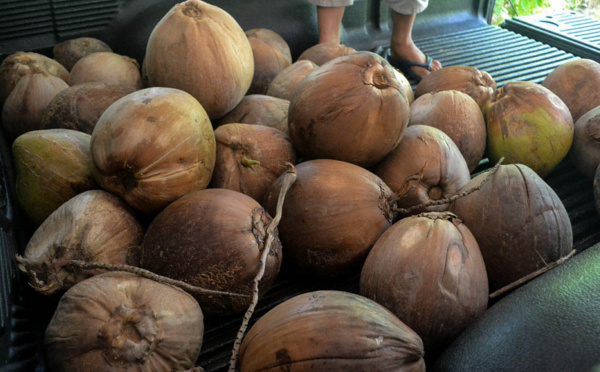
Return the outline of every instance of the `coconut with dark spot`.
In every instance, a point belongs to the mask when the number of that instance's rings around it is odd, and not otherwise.
[[[354,48],[348,47],[343,44],[334,41],[327,43],[320,43],[313,46],[304,51],[298,58],[298,61],[304,60],[308,60],[314,62],[318,67],[338,57],[344,56],[353,53],[357,51]]]
[[[384,307],[368,299],[358,295],[339,291],[317,291],[299,295],[284,302],[271,310],[256,322],[245,337],[240,350],[240,364],[241,372],[256,372],[268,370],[288,371],[371,372],[397,371],[416,372],[425,372],[423,345],[418,335]]]
[[[512,283],[570,253],[573,245],[573,234],[570,220],[564,205],[551,187],[531,169],[521,164],[514,165],[501,165],[491,179],[478,190],[453,202],[450,211],[456,214],[468,227],[479,244],[486,266],[491,292]],[[471,180],[459,192],[480,186],[488,174],[483,173]]]
[[[176,199],[191,191],[205,188],[209,183],[214,167],[216,149],[213,129],[207,114],[197,100],[187,93],[177,89],[167,88],[148,88],[130,94],[114,102],[101,116],[92,133],[91,145],[92,169],[94,177],[103,188],[120,196],[134,208],[147,213],[156,213]]]
[[[128,94],[132,93],[135,89],[118,84],[113,84],[97,82],[93,82],[76,85],[68,88],[56,95],[46,108],[42,117],[41,124],[42,129],[62,128],[75,130],[91,134],[99,118],[111,104]]]
[[[380,235],[392,224],[393,218],[391,197],[393,192],[379,177],[361,167],[352,164],[334,160],[320,159],[300,163],[297,167],[297,179],[288,191],[283,208],[283,214],[278,228],[285,251],[285,263],[296,273],[302,276],[329,278],[348,276],[359,269],[372,246]],[[280,177],[273,185],[266,195],[264,205],[271,214],[275,213],[278,195],[284,177]]]
[[[275,180],[287,170],[287,163],[296,164],[296,155],[288,136],[280,130],[260,125],[240,124],[228,124],[215,129],[215,137],[217,145],[215,169],[209,187],[214,188],[224,188],[240,192],[253,198],[262,204],[264,195]]]
[[[266,230],[272,219],[266,211],[253,199],[241,193],[224,189],[207,189],[189,193],[171,204],[156,216],[146,232],[142,246],[142,266],[152,272],[204,288],[248,295],[250,297],[236,297],[216,295],[206,296],[201,295],[195,296],[205,312],[223,315],[245,310],[250,304],[254,278],[259,270],[259,259],[265,247],[266,237]],[[281,245],[276,235],[267,257],[265,273],[259,285],[259,294],[262,295],[273,282],[278,274],[282,257]]]
[[[548,175],[566,156],[573,142],[574,126],[569,110],[559,97],[541,85],[530,82],[511,82],[498,89],[490,101],[486,116],[488,139],[488,146],[487,150],[490,161],[497,163],[501,157],[505,157],[504,164],[523,164],[532,169],[542,177]]]
[[[98,52],[112,52],[112,49],[105,43],[99,39],[88,37],[82,37],[63,41],[57,44],[53,48],[53,55],[56,60],[63,65],[66,69],[71,70],[75,63],[80,59],[90,54]]]
[[[275,97],[287,100],[291,100],[292,97],[296,89],[303,79],[311,72],[318,67],[316,64],[308,60],[300,60],[287,67],[276,76],[270,84],[266,94]]]
[[[288,134],[288,119],[289,101],[274,97],[258,94],[253,94],[244,97],[236,107],[226,115],[218,120],[218,126],[231,123],[254,124],[262,125],[274,128],[282,131]]]
[[[254,61],[254,74],[252,82],[247,94],[266,94],[269,85],[277,75],[292,63],[291,54],[289,47],[285,41],[280,35],[273,31],[268,29],[259,28],[246,31],[246,35],[252,48]]]

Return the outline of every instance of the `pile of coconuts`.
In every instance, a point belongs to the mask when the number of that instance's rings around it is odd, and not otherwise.
[[[156,25],[149,38],[143,63],[115,53],[101,40],[89,38],[66,40],[55,46],[53,58],[32,52],[16,52],[0,64],[0,98],[3,130],[13,152],[18,204],[33,234],[17,263],[34,289],[47,296],[62,296],[45,335],[46,354],[52,371],[120,371],[124,368],[145,371],[184,371],[199,368],[205,317],[240,316],[280,278],[323,288],[288,299],[265,314],[239,340],[232,365],[243,372],[268,369],[334,371],[421,371],[489,306],[489,295],[572,254],[573,233],[564,205],[544,180],[568,154],[583,176],[593,180],[600,211],[600,96],[595,92],[600,79],[600,64],[589,60],[574,60],[561,65],[540,84],[513,81],[499,88],[490,75],[471,66],[447,66],[426,76],[413,91],[407,79],[380,56],[339,44],[316,45],[293,62],[287,42],[270,29],[243,30],[226,11],[198,0],[189,0],[174,6]],[[355,293],[327,290],[335,280],[353,281]],[[295,181],[286,179],[293,165]]]

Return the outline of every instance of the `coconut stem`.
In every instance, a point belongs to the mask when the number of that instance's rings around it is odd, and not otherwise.
[[[548,271],[561,264],[572,257],[576,252],[576,250],[572,250],[569,254],[550,264],[545,267],[538,270],[498,290],[489,295],[489,298],[492,299],[512,290],[516,288],[542,274]]]
[[[235,297],[249,297],[248,295],[207,289],[200,287],[194,286],[184,282],[159,275],[147,270],[138,267],[127,265],[110,264],[93,262],[86,262],[78,260],[72,260],[65,266],[70,267],[84,269],[101,269],[109,271],[122,271],[132,273],[139,276],[156,281],[163,284],[173,285],[191,293],[214,295],[223,295]]]
[[[428,207],[433,206],[441,205],[450,203],[461,198],[469,195],[474,192],[479,190],[491,179],[493,175],[497,170],[505,158],[503,156],[498,162],[488,173],[485,179],[477,186],[463,192],[444,199],[436,200],[426,203],[421,204],[407,208],[403,208],[393,207],[392,211],[407,214],[419,209]]]
[[[242,165],[243,165],[246,167],[252,168],[255,165],[260,165],[260,161],[249,159],[248,159],[245,157],[243,157],[241,161]]]
[[[259,270],[254,279],[254,286],[252,300],[249,307],[244,316],[242,324],[237,334],[232,353],[228,372],[235,372],[240,346],[250,320],[258,301],[259,291],[258,285],[265,272],[267,256],[270,250],[275,237],[274,232],[278,225],[282,215],[283,202],[288,191],[291,186],[295,181],[297,177],[297,172],[295,168],[291,163],[287,163],[288,169],[284,175],[282,186],[279,193],[275,216],[267,228],[267,239],[259,261]]]

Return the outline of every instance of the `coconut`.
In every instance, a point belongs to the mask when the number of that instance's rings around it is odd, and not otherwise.
[[[205,110],[191,95],[180,90],[169,88],[148,88],[130,94],[118,100],[109,107],[100,118],[94,129],[91,140],[92,172],[94,177],[103,188],[120,196],[131,206],[143,212],[154,213],[159,211],[176,199],[191,191],[205,188],[209,183],[214,166],[216,150],[213,129]]]
[[[421,125],[413,125],[407,129],[399,145],[393,150],[391,154],[375,166],[374,173],[382,179],[396,194],[397,206],[403,208],[408,208],[418,205],[431,202],[452,196],[470,180],[470,174],[466,163],[459,150],[452,140],[447,135],[437,128]],[[443,211],[448,209],[448,203],[437,206],[432,206],[416,211],[412,214],[424,211]]]
[[[477,167],[485,152],[487,137],[485,119],[477,103],[467,94],[454,90],[449,90],[423,94],[414,101],[410,108],[409,126],[417,124],[428,125],[439,129],[448,135],[457,146],[467,163],[470,172]]]
[[[69,80],[69,73],[66,68],[56,61],[41,54],[29,52],[16,52],[5,59],[0,66],[0,107],[3,105],[6,99],[22,77],[28,74],[44,72],[48,74],[59,78],[66,82]]]
[[[233,123],[258,124],[278,129],[288,134],[288,119],[289,101],[274,97],[258,94],[252,94],[244,97],[238,105],[230,112],[218,121],[218,126]]]
[[[284,99],[290,101],[296,89],[303,79],[311,72],[319,66],[308,60],[301,60],[292,64],[279,73],[270,84],[266,94],[275,97]]]
[[[84,371],[89,372],[110,372],[125,371],[152,372],[182,371],[193,367],[201,348],[204,330],[202,311],[195,300],[183,290],[133,275],[119,272],[99,275],[84,281],[73,287],[62,297],[45,333],[45,346],[49,368],[56,372]]]
[[[456,214],[468,227],[479,244],[486,266],[491,289],[493,291],[505,286],[571,253],[573,242],[573,235],[570,220],[564,205],[550,186],[531,169],[521,164],[515,165],[501,165],[489,181],[483,185],[481,189],[452,203],[450,211]],[[462,191],[480,186],[488,174],[483,173],[473,179],[463,187]]]
[[[292,143],[298,152],[308,159],[330,158],[340,160],[367,167],[377,163],[397,146],[408,124],[409,108],[405,95],[400,91],[400,85],[390,64],[378,55],[368,52],[358,52],[347,56],[340,57],[316,69],[307,76],[298,87],[290,103],[288,122]]]
[[[599,106],[580,117],[574,125],[574,133],[573,142],[570,151],[570,155],[571,159],[580,172],[585,175],[588,179],[593,179],[600,162],[600,106]]]
[[[397,79],[400,84],[401,89],[404,93],[406,98],[409,105],[412,105],[415,99],[414,92],[410,83],[406,77],[400,72],[396,69],[394,69],[396,79]]]
[[[245,195],[234,191],[222,189],[207,189],[190,193],[175,201],[162,211],[152,222],[147,231],[142,245],[143,255],[142,263],[143,267],[155,273],[183,281],[189,284],[209,289],[249,295],[249,297],[213,296],[195,296],[205,312],[221,315],[243,311],[249,306],[253,287],[253,281],[259,269],[259,259],[265,247],[266,230],[271,221],[271,217],[267,213],[255,200]],[[265,273],[259,284],[259,294],[262,295],[273,282],[279,271],[282,256],[281,245],[276,235],[266,260]]]
[[[68,85],[61,79],[45,73],[36,73],[34,74],[29,74],[20,79],[18,83],[6,100],[2,110],[2,125],[7,136],[11,142],[19,136],[27,132],[41,129],[42,125],[42,118],[44,111],[48,105],[58,93],[68,88]]]
[[[68,88],[56,95],[46,108],[42,117],[41,124],[41,129],[61,128],[77,130],[91,135],[98,120],[104,111],[113,103],[117,100],[134,91],[131,87],[124,86],[119,84],[113,84],[97,82],[79,84]]]
[[[73,85],[94,82],[102,82],[107,83],[120,84],[132,90],[138,90],[143,88],[142,79],[140,71],[140,67],[136,60],[131,58],[110,52],[98,52],[86,56],[80,59],[72,68],[68,84]]]
[[[66,129],[52,129],[46,130],[32,131],[17,138],[12,145],[12,150],[16,171],[16,194],[20,205],[34,225],[38,226],[53,212],[68,200],[78,194],[98,187],[91,173],[89,146],[90,146],[90,135]]]
[[[600,63],[589,59],[577,59],[566,62],[555,68],[545,79],[541,84],[550,90],[560,98],[566,105],[569,109],[575,123],[581,116],[600,105],[600,95],[597,94],[597,88],[600,83]]]
[[[488,302],[488,281],[484,262],[477,243],[471,232],[454,214],[447,213],[428,213],[403,219],[395,224],[380,237],[369,254],[361,273],[360,286],[360,294],[384,306],[401,319],[420,336],[428,353],[436,354],[440,352],[468,326],[475,318],[486,310]]]
[[[418,85],[415,91],[415,97],[417,98],[424,94],[447,90],[456,90],[465,93],[475,100],[482,110],[496,89],[496,84],[493,78],[486,72],[482,71],[470,66],[448,66],[432,72],[423,78]]]
[[[254,61],[254,71],[253,80],[247,94],[266,94],[269,85],[277,75],[292,63],[291,54],[289,47],[283,38],[272,30],[259,28],[250,30],[245,33],[249,41],[252,48]]]
[[[215,137],[217,145],[215,169],[209,186],[213,188],[224,188],[240,192],[253,198],[262,204],[264,195],[275,180],[287,170],[287,163],[296,164],[296,155],[287,135],[280,130],[260,125],[240,124],[228,124],[215,129]]]
[[[174,6],[153,29],[147,44],[145,59],[148,81],[151,86],[160,86],[177,88],[188,92],[200,102],[207,112],[211,119],[219,118],[234,108],[243,98],[251,84],[254,70],[254,65],[251,45],[241,27],[228,13],[217,7],[198,0],[189,0]]]
[[[488,138],[488,154],[491,162],[498,162],[501,157],[505,158],[504,164],[517,163],[526,165],[543,177],[549,174],[563,159],[567,154],[573,141],[574,125],[568,108],[555,94],[542,86],[531,82],[511,82],[498,89],[491,99],[486,115]]]
[[[337,291],[316,291],[294,297],[275,307],[257,321],[243,341],[240,351],[240,366],[242,372],[255,372],[268,370],[295,371],[330,371],[379,372],[395,370],[400,371],[425,371],[422,340],[412,330],[385,308],[370,300],[354,294]]]
[[[321,43],[313,46],[304,51],[298,58],[298,61],[303,60],[308,60],[314,62],[318,67],[338,57],[345,56],[352,53],[356,52],[355,48],[348,47],[343,44],[334,41],[327,43]]]
[[[98,52],[112,52],[111,48],[105,43],[99,39],[88,37],[83,37],[79,38],[66,40],[57,44],[53,47],[53,55],[56,60],[63,65],[66,69],[71,70],[75,63],[80,59],[90,54]]]
[[[51,214],[35,232],[27,244],[23,257],[18,258],[19,268],[28,275],[31,286],[39,292],[48,295],[65,290],[91,276],[102,271],[74,271],[64,267],[72,260],[112,264],[139,265],[141,254],[139,247],[143,237],[143,229],[130,210],[118,197],[101,190],[90,190],[77,195],[67,201]]]
[[[300,163],[297,167],[297,179],[287,193],[278,230],[285,250],[287,264],[291,265],[291,269],[300,275],[327,278],[346,276],[359,269],[375,241],[392,224],[393,216],[390,199],[393,192],[377,176],[362,168],[352,164],[334,160],[321,159]],[[283,180],[281,176],[273,185],[266,195],[264,205],[272,215],[275,211],[280,187]]]

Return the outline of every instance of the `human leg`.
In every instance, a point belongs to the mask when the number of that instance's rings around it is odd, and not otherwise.
[[[340,43],[340,30],[345,7],[353,4],[353,0],[308,0],[308,2],[317,6],[317,18],[319,30],[319,43],[335,42]]]

